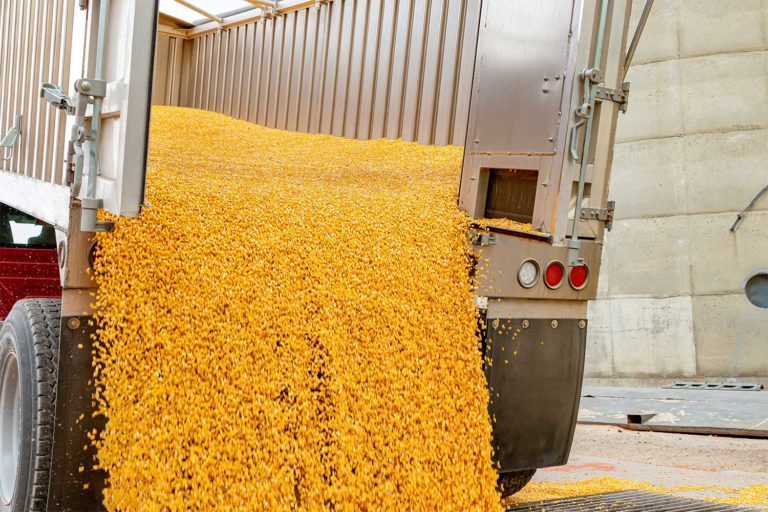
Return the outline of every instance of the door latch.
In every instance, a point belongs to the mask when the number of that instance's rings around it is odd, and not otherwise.
[[[621,89],[612,89],[607,87],[601,86],[596,87],[596,100],[603,101],[611,101],[617,103],[619,106],[619,111],[623,113],[627,112],[630,87],[630,82],[623,82]]]
[[[615,205],[615,201],[609,201],[607,207],[608,208],[582,208],[580,218],[583,220],[596,220],[605,222],[606,230],[611,231],[614,217]]]

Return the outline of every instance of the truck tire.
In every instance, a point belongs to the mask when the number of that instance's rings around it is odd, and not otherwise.
[[[507,498],[515,494],[524,488],[530,481],[536,472],[536,469],[530,469],[526,470],[522,470],[504,473],[499,475],[498,485],[502,498]]]
[[[24,299],[16,303],[0,329],[0,512],[42,512],[46,511],[52,449],[60,326],[60,299]]]

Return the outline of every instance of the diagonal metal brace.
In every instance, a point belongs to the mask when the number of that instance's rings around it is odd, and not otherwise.
[[[742,211],[737,214],[737,218],[736,220],[730,229],[730,231],[735,233],[738,229],[742,223],[748,211],[750,211],[756,204],[768,191],[768,185],[762,189]]]

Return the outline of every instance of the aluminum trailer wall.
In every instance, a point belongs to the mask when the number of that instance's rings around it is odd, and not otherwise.
[[[0,159],[0,170],[9,171],[50,183],[62,184],[64,180],[64,166],[60,157],[64,153],[66,116],[63,112],[53,109],[41,99],[38,93],[41,83],[69,84],[74,77],[70,70],[73,45],[76,0],[26,0],[22,2],[0,2],[0,97],[0,139],[11,128],[17,115],[22,115],[22,132],[13,149],[7,151],[8,160]]]
[[[160,35],[154,98],[156,104],[180,105],[219,112],[270,127],[314,133],[324,133],[361,139],[378,138],[400,138],[425,144],[464,145],[479,17],[479,2],[474,0],[336,0],[330,2],[187,39],[165,35]],[[181,40],[184,46],[180,66],[178,46]]]
[[[182,99],[186,100],[186,96],[182,97],[182,65],[185,51],[189,52],[190,46],[185,44],[185,39],[161,34],[157,36],[152,95],[152,105],[180,106]]]

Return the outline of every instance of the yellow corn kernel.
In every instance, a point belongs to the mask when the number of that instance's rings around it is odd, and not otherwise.
[[[100,235],[95,277],[99,285],[95,368],[99,407],[109,422],[97,444],[99,464],[111,474],[104,501],[110,510],[499,510],[496,476],[491,460],[491,426],[487,411],[488,393],[477,350],[476,323],[467,241],[470,222],[456,207],[462,150],[455,147],[427,147],[400,141],[360,141],[268,129],[210,112],[164,107],[153,110],[146,204],[140,219],[116,218],[114,233]]]

